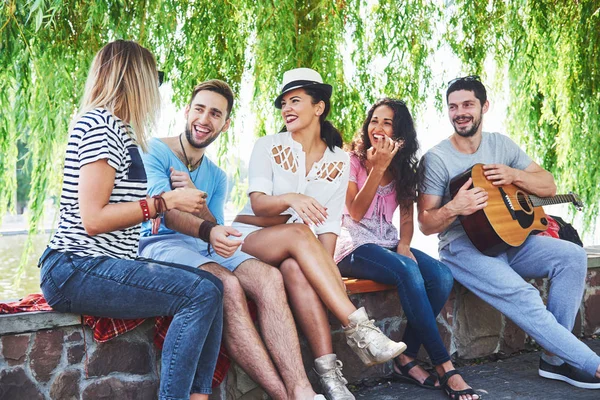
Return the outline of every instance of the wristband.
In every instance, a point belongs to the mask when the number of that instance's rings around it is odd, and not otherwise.
[[[198,237],[202,240],[208,243],[210,243],[210,233],[211,231],[217,224],[213,222],[205,220],[200,225],[198,231]]]
[[[156,215],[154,218],[162,217],[166,211],[170,211],[167,207],[166,201],[162,196],[165,192],[161,192],[160,194],[152,196],[152,198],[154,201],[154,206],[156,211]]]
[[[150,214],[148,204],[146,199],[140,199],[139,202],[140,206],[142,210],[143,216],[143,221],[141,222],[145,222],[149,220],[150,218]]]

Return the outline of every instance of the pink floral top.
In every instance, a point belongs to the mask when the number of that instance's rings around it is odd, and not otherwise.
[[[358,223],[350,217],[348,210],[344,208],[341,231],[337,241],[334,257],[335,263],[339,262],[357,248],[368,243],[375,244],[385,248],[394,248],[398,245],[399,237],[398,231],[392,223],[392,217],[398,205],[396,201],[396,193],[393,181],[384,186],[379,186],[372,202],[365,216]],[[366,180],[367,170],[360,162],[356,155],[350,154],[350,172],[349,181],[356,183],[359,189],[363,187]]]

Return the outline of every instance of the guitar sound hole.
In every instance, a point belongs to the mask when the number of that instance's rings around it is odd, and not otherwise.
[[[517,196],[517,200],[522,210],[526,212],[526,213],[530,213],[532,210],[532,208],[528,200],[529,200],[526,194],[522,192],[518,191],[516,194]]]

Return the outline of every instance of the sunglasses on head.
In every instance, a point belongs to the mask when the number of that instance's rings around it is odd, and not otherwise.
[[[158,82],[159,86],[161,86],[164,80],[164,75],[166,74],[162,71],[158,71]]]
[[[481,82],[481,80],[480,76],[476,75],[468,75],[470,76],[460,77],[451,80],[448,82],[448,86],[450,86],[456,82],[461,81],[474,81]]]

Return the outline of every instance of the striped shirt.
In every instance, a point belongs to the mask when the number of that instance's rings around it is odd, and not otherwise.
[[[129,126],[105,109],[97,108],[80,117],[70,135],[66,151],[63,182],[60,204],[60,219],[58,228],[51,240],[50,247],[61,252],[67,251],[83,256],[107,256],[113,258],[135,259],[137,255],[140,227],[139,225],[116,231],[91,236],[86,233],[81,220],[78,193],[80,174],[80,168],[85,165],[105,158],[108,163],[116,172],[114,184],[109,203],[133,202],[145,198],[147,186],[146,175],[136,142],[129,133]]]

